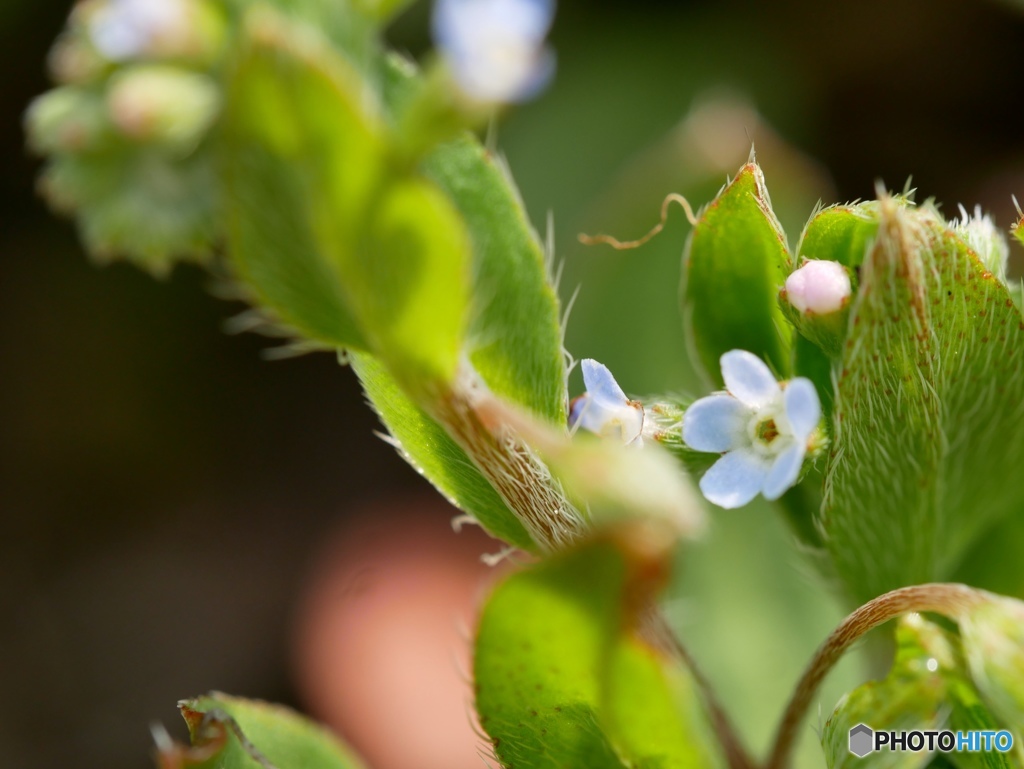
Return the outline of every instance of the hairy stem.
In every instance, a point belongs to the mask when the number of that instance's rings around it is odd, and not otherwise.
[[[857,609],[842,622],[818,649],[797,685],[777,729],[776,738],[765,769],[783,769],[789,765],[799,727],[815,693],[829,671],[858,638],[879,625],[903,613],[914,611],[932,611],[957,619],[965,609],[987,600],[985,592],[964,585],[934,583],[897,589],[876,598]]]

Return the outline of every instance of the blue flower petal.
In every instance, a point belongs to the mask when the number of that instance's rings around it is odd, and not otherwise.
[[[720,360],[722,373],[728,392],[747,405],[756,408],[764,406],[779,395],[780,387],[775,377],[765,363],[752,353],[742,350],[732,350],[722,355]]]
[[[738,449],[723,455],[702,477],[699,484],[701,491],[708,500],[726,509],[738,508],[748,503],[761,491],[769,470],[769,463],[751,449]]]
[[[764,480],[762,491],[763,496],[768,500],[776,500],[797,481],[802,466],[805,453],[805,446],[803,441],[791,445],[776,457]]]
[[[626,404],[629,400],[616,381],[608,368],[602,364],[592,359],[583,359],[580,364],[587,393],[605,408],[612,408],[620,407]]]
[[[796,440],[805,445],[811,434],[818,425],[821,418],[821,408],[819,398],[814,385],[809,379],[798,377],[790,381],[784,391],[784,398],[785,412]]]
[[[744,429],[752,414],[752,409],[732,396],[725,394],[717,394],[696,400],[686,411],[683,418],[682,434],[684,442],[691,448],[697,451],[712,452],[725,452],[748,443],[744,438]]]
[[[554,0],[438,0],[434,9],[432,28],[435,41],[447,61],[460,88],[468,97],[485,102],[501,102],[522,101],[536,94],[548,83],[554,70],[554,55],[543,43],[552,22],[554,13]]]

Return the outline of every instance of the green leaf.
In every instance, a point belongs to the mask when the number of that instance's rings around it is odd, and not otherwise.
[[[374,129],[361,111],[360,92],[354,73],[318,40],[292,40],[286,35],[299,36],[282,19],[265,17],[249,26],[249,43],[233,74],[228,90],[225,138],[229,251],[238,276],[281,321],[306,337],[328,345],[364,349],[368,344],[347,302],[340,268],[320,246],[315,233],[313,213],[328,204],[323,197],[325,185],[332,184],[331,208],[348,234],[351,248],[372,187],[380,174],[382,150]]]
[[[999,594],[1024,600],[1024,570],[1014,568],[1024,550],[1024,515],[1017,513],[1008,514],[974,544],[953,576],[953,581],[958,582]]]
[[[464,218],[472,241],[474,266],[469,336],[471,361],[493,392],[558,425],[566,424],[566,372],[557,296],[550,281],[543,250],[529,223],[514,184],[503,164],[470,136],[438,147],[424,162],[424,172],[448,194]]]
[[[369,220],[363,248],[356,251],[345,249],[342,243],[331,249],[341,262],[349,299],[375,348],[407,390],[430,386],[431,380],[451,381],[459,362],[469,301],[469,241],[459,215],[445,196],[428,181],[414,178],[393,183],[377,200]]]
[[[50,160],[41,179],[41,189],[51,205],[58,210],[75,215],[80,233],[92,258],[102,264],[122,258],[159,277],[168,274],[176,262],[185,260],[203,263],[209,261],[220,235],[220,189],[210,145],[205,143],[187,157],[181,158],[160,149],[144,148],[105,148],[100,151],[76,155],[57,155]]]
[[[589,768],[715,766],[717,758],[708,747],[706,728],[690,675],[674,665],[645,638],[641,618],[652,592],[651,575],[663,575],[665,551],[652,558],[635,530],[622,529],[619,535],[603,537],[509,577],[495,590],[484,609],[477,636],[475,660],[476,703],[482,726],[492,739],[496,754],[504,766],[543,768],[585,766]]]
[[[232,179],[232,253],[240,274],[285,323],[323,343],[373,351],[404,384],[423,393],[453,376],[462,347],[470,277],[469,242],[458,214],[439,190],[426,180],[391,169],[382,117],[359,74],[310,29],[265,10],[250,15],[247,49],[232,79],[228,106],[229,175]]]
[[[474,518],[492,535],[527,551],[536,551],[536,546],[520,522],[462,449],[452,439],[439,424],[412,402],[382,365],[370,355],[349,353],[349,360],[361,383],[368,398],[392,437],[398,442],[402,456],[438,489],[453,504]]]
[[[1004,725],[998,721],[969,681],[957,677],[949,682],[949,694],[952,704],[948,725],[952,731],[1000,731],[1004,729]],[[953,763],[961,769],[1021,769],[1020,757],[1024,755],[1016,750],[1016,756],[992,750],[988,751],[970,752],[963,751],[951,753],[950,757]],[[1014,742],[1019,749],[1020,737],[1015,733]]]
[[[269,764],[280,769],[361,769],[364,765],[354,752],[324,728],[285,707],[213,693],[179,703],[179,707],[188,725],[192,742],[192,748],[175,744],[158,745],[162,765],[208,769],[265,769]]]
[[[760,169],[753,161],[742,167],[737,175],[702,212],[689,237],[684,258],[683,310],[688,336],[698,359],[711,381],[722,387],[719,357],[733,348],[747,350],[764,359],[782,378],[790,374],[789,327],[778,304],[777,296],[787,274],[790,261],[784,235],[771,207]]]
[[[380,23],[386,22],[403,11],[407,6],[411,4],[412,0],[352,0],[353,5],[370,18]]]
[[[863,723],[875,730],[902,731],[993,729],[1005,729],[982,702],[970,679],[958,636],[917,614],[901,617],[896,631],[897,653],[886,679],[866,683],[844,697],[826,722],[821,736],[829,769],[926,766],[932,757],[927,750],[921,753],[892,751],[885,748],[861,758],[850,753],[847,747],[850,728]],[[1019,766],[1008,755],[993,751],[976,753],[950,753],[946,755],[955,765],[964,769],[1009,769]]]
[[[1024,602],[999,596],[992,596],[991,600],[973,608],[961,621],[964,648],[975,683],[989,705],[1009,724],[1017,726],[1024,724]]]
[[[834,206],[826,208],[814,214],[805,227],[796,251],[798,257],[836,261],[847,267],[855,268],[860,266],[878,230],[877,203],[866,203],[856,205]]]
[[[833,375],[837,383],[833,441],[827,467],[820,525],[837,572],[852,597],[860,603],[895,587],[947,579],[977,538],[1008,512],[1020,509],[1024,489],[1013,481],[1024,442],[1024,323],[1005,286],[934,212],[888,199],[880,207],[878,237],[862,265],[860,287],[852,302],[849,332]]]
[[[667,664],[663,654],[637,635],[621,638],[612,651],[604,696],[604,712],[609,736],[631,766],[667,769],[671,767],[711,769],[722,764],[721,758],[712,747],[712,736],[704,715],[694,680],[686,670],[678,666]]]

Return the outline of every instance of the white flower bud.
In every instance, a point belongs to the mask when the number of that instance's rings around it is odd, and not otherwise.
[[[852,292],[851,281],[844,267],[837,262],[822,260],[808,260],[805,264],[790,275],[785,282],[785,289],[788,300],[799,312],[821,315],[831,314],[840,310],[847,304]]]

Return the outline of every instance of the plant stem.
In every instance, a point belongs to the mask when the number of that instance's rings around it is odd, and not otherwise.
[[[929,611],[943,614],[955,619],[966,609],[988,599],[985,592],[964,585],[935,583],[897,589],[876,598],[857,609],[845,619],[839,625],[818,649],[797,685],[777,729],[775,742],[764,769],[783,769],[789,765],[799,726],[814,695],[827,674],[850,646],[864,634],[881,624],[903,613]]]
[[[695,661],[660,611],[654,610],[649,615],[645,628],[648,640],[667,652],[679,658],[692,675],[699,688],[715,733],[721,746],[730,769],[755,769],[756,765],[742,743],[725,710],[714,693],[709,682],[697,666]]]

